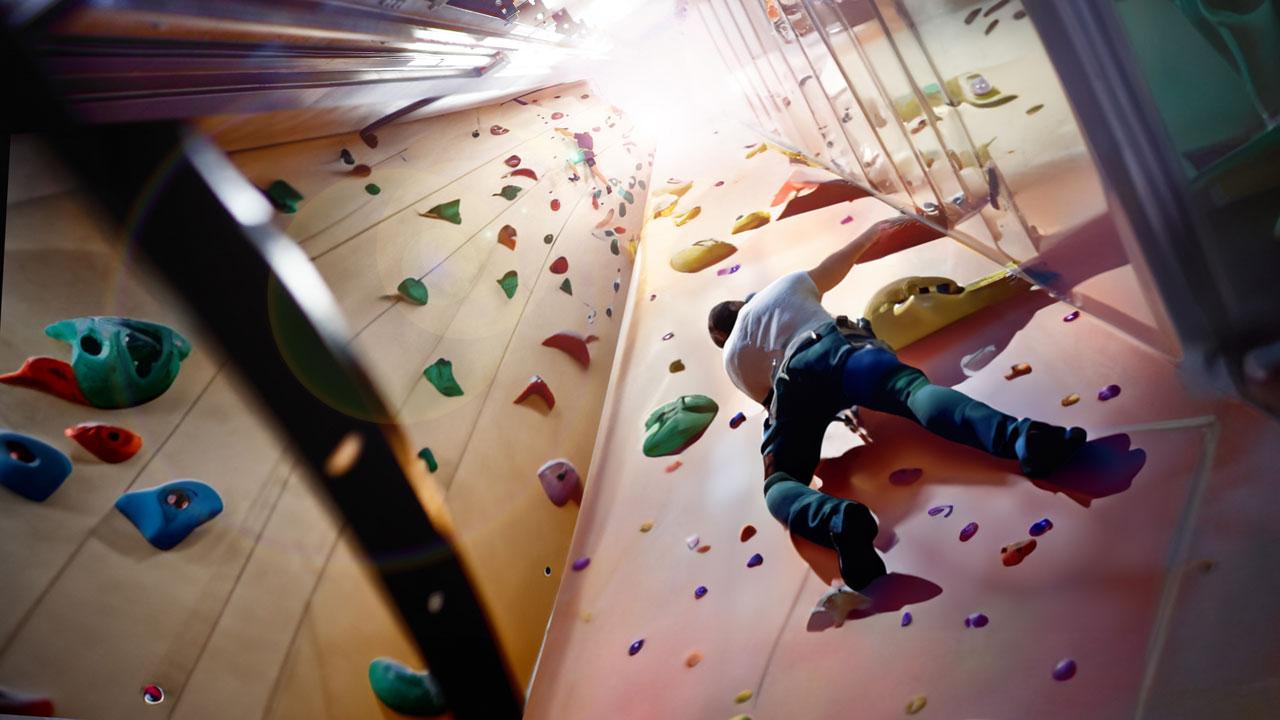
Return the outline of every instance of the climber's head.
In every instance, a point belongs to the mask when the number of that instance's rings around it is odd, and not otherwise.
[[[717,346],[723,348],[735,325],[740,310],[745,303],[741,301],[733,300],[720,302],[712,308],[708,316],[708,330],[712,340]]]

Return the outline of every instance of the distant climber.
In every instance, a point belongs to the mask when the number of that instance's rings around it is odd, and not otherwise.
[[[559,127],[554,129],[562,135],[575,141],[577,145],[580,157],[572,160],[570,165],[584,164],[591,174],[608,193],[612,193],[612,187],[598,166],[594,151],[594,140],[588,132],[575,133],[566,128]]]
[[[821,296],[841,282],[857,262],[878,258],[941,237],[941,232],[903,215],[877,223],[810,270],[787,274],[746,299],[721,302],[709,312],[708,327],[712,340],[724,350],[725,369],[735,386],[769,409],[762,446],[766,503],[772,515],[801,537],[837,551],[842,579],[854,590],[861,590],[887,570],[872,544],[879,526],[865,505],[812,490],[808,485],[818,464],[825,428],[845,409],[856,406],[904,417],[943,437],[1007,459],[1017,459],[1024,475],[1041,477],[1067,461],[1086,441],[1085,430],[1012,417],[950,388],[931,384],[921,370],[902,364],[865,319],[834,318],[821,306]]]

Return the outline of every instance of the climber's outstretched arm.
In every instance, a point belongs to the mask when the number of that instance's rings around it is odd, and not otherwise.
[[[943,233],[908,216],[900,216],[877,222],[850,242],[830,255],[814,268],[808,271],[820,294],[824,294],[840,283],[848,274],[858,261],[864,262],[880,258],[941,237]]]

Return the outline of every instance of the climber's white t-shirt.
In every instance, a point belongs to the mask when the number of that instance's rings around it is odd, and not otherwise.
[[[771,388],[774,377],[788,347],[797,336],[834,319],[822,306],[818,289],[807,271],[800,271],[783,276],[752,297],[740,310],[735,326],[724,346],[724,363],[726,371],[735,386],[758,402],[763,403]]]

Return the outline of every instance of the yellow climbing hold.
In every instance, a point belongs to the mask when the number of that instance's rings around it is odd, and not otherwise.
[[[654,524],[653,521],[646,521],[641,524],[640,528],[640,532],[645,533],[649,532],[653,527]]]
[[[732,234],[736,234],[761,227],[767,224],[771,221],[771,214],[767,211],[755,211],[745,215],[737,220],[734,225],[732,230]]]
[[[749,689],[744,689],[736,695],[734,699],[735,703],[742,703],[747,701],[753,696],[753,692]]]
[[[1072,393],[1067,395],[1061,399],[1061,405],[1065,407],[1073,405],[1080,401],[1080,397],[1077,393]]]
[[[1028,290],[1031,286],[1006,268],[963,286],[945,277],[908,277],[889,283],[876,292],[868,302],[863,314],[869,321],[877,337],[894,349],[898,350],[977,311],[1008,299]]]
[[[762,143],[749,150],[745,157],[747,159],[749,159],[764,152],[768,149],[768,145],[766,143]]]
[[[684,214],[676,218],[674,223],[677,227],[685,224],[699,216],[701,212],[701,206],[695,206]]]
[[[583,622],[590,622],[593,618],[593,614],[589,611],[584,611],[581,612],[580,616]]]
[[[738,714],[729,720],[751,720],[750,716],[743,714]]]
[[[660,190],[655,193],[657,195],[670,195],[679,198],[683,197],[693,186],[693,182],[690,181],[685,183],[677,185],[673,187]]]
[[[912,698],[906,705],[906,712],[911,715],[914,715],[920,712],[927,704],[927,698],[923,695]]]
[[[668,203],[657,208],[653,214],[653,218],[657,219],[670,216],[674,211],[680,199],[675,198]]]
[[[713,239],[705,239],[697,242],[672,256],[670,260],[671,267],[678,272],[689,273],[694,273],[708,268],[736,253],[737,247],[729,243]]]

